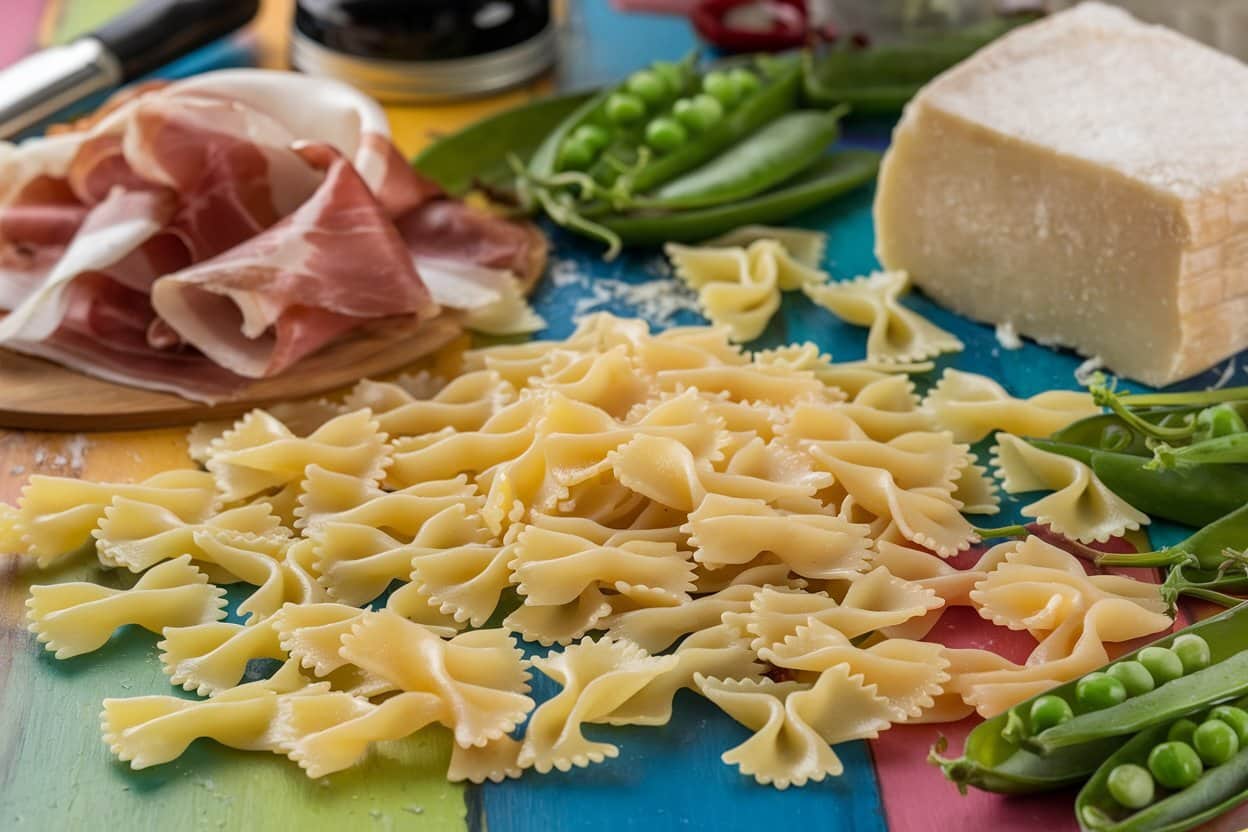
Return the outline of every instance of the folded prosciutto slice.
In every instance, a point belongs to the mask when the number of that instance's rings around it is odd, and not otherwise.
[[[397,315],[429,317],[436,308],[418,275],[403,238],[350,162],[323,144],[305,149],[328,163],[326,175],[317,191],[298,209],[264,231],[221,254],[156,281],[151,294],[152,307],[166,324],[216,363],[240,375],[256,378],[275,374],[367,319]]]
[[[230,70],[120,93],[94,116],[19,146],[0,143],[0,347],[44,357],[109,380],[178,393],[207,402],[225,398],[254,379],[275,375],[349,332],[382,319],[427,320],[443,309],[462,310],[464,323],[509,332],[543,326],[523,301],[523,291],[544,269],[547,244],[537,228],[486,214],[447,197],[408,166],[391,141],[385,116],[375,102],[346,85],[294,74],[260,70]]]

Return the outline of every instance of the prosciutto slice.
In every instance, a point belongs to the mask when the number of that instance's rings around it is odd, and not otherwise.
[[[240,375],[254,378],[276,374],[365,319],[386,315],[430,316],[435,307],[425,286],[419,279],[404,241],[386,213],[349,161],[323,145],[307,148],[304,154],[328,163],[328,171],[317,191],[297,210],[262,233],[220,255],[158,280],[152,291],[152,304],[164,322],[216,363]]]
[[[205,401],[224,399],[254,379],[275,375],[359,327],[387,318],[418,324],[446,308],[464,310],[464,323],[513,332],[542,326],[523,301],[523,291],[543,270],[547,244],[535,227],[486,214],[445,196],[437,186],[411,170],[391,141],[384,113],[371,99],[342,84],[289,73],[255,70],[229,70],[120,93],[94,116],[18,146],[0,143],[0,346],[51,359],[109,380],[169,391]]]

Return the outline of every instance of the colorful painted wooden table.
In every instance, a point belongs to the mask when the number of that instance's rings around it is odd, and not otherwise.
[[[96,568],[85,557],[49,575],[0,559],[0,830],[305,830],[490,830],[497,832],[597,829],[626,830],[752,830],[776,828],[911,832],[952,829],[1071,831],[1070,795],[1011,801],[977,793],[962,799],[923,759],[939,730],[922,726],[894,728],[875,742],[838,746],[846,775],[782,793],[758,785],[719,762],[721,752],[745,739],[746,731],[695,695],[679,694],[673,723],[664,728],[589,728],[620,746],[620,757],[589,769],[475,787],[444,782],[451,739],[438,728],[378,749],[361,768],[312,782],[284,758],[235,752],[201,741],[175,763],[136,773],[112,759],[99,738],[98,714],[102,697],[171,692],[157,660],[154,635],[125,629],[102,651],[61,663],[49,657],[25,630],[22,606],[30,583],[83,578],[110,584],[125,578]],[[557,76],[500,97],[453,106],[391,109],[397,141],[407,153],[487,112],[551,89],[599,84],[655,59],[678,57],[694,44],[689,27],[682,19],[616,13],[605,0],[572,0],[565,6],[564,60]],[[59,434],[0,432],[0,500],[13,501],[27,475],[37,472],[107,480],[136,479],[188,462],[181,430],[124,434]],[[651,317],[657,326],[700,321],[687,302],[629,304],[630,287],[664,272],[657,252],[639,252],[605,265],[591,247],[555,232],[555,259],[534,300],[555,338],[569,333],[574,315],[597,309]],[[1072,387],[1078,358],[1029,345],[1013,353],[1000,349],[991,329],[963,321],[918,297],[909,302],[964,339],[967,351],[941,364],[987,373],[1021,396],[1053,387]],[[125,7],[131,0],[3,0],[5,20],[0,29],[0,65],[41,44],[67,39]],[[869,190],[865,189],[798,220],[830,234],[826,268],[839,279],[874,268]],[[183,60],[167,71],[175,76],[238,63],[281,66],[289,2],[269,2],[253,30]],[[810,339],[843,360],[863,356],[864,337],[803,300],[789,298],[760,345]],[[948,643],[987,645],[1020,660],[1033,646],[1029,637],[989,630],[965,609],[949,612],[935,635]],[[879,146],[887,137],[887,124],[852,128],[848,141]],[[1242,379],[1236,361],[1193,382],[1204,385]],[[553,693],[554,686],[539,675],[534,684],[539,700]],[[968,725],[941,726],[957,746]],[[1221,823],[1223,830],[1243,829],[1248,814]],[[1164,529],[1153,532],[1163,542],[1176,536]],[[1010,521],[1015,503],[999,519]]]

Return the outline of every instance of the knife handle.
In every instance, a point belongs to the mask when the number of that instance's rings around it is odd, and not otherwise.
[[[133,80],[234,31],[250,21],[258,12],[259,0],[146,0],[91,33],[120,62],[124,81]]]

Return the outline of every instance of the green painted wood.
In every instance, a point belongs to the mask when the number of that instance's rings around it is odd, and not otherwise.
[[[24,628],[21,614],[30,583],[88,580],[107,585],[128,585],[134,578],[94,567],[85,556],[69,567],[39,574],[20,574],[11,566],[0,574],[0,827],[8,832],[46,832],[59,829],[168,832],[186,830],[276,830],[297,828],[302,832],[353,830],[464,830],[466,811],[463,788],[444,780],[451,747],[449,732],[435,727],[406,740],[378,745],[360,767],[317,780],[308,779],[296,765],[281,756],[231,750],[201,739],[175,762],[137,772],[114,759],[100,738],[99,714],[103,698],[155,694],[192,696],[171,688],[159,665],[156,635],[137,628],[125,628],[101,651],[64,661],[55,660]]]

